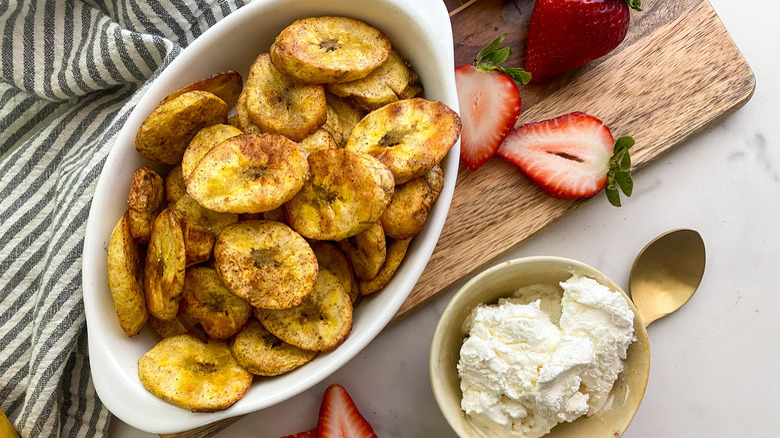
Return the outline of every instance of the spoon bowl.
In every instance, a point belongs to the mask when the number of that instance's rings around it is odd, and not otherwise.
[[[688,229],[676,229],[658,236],[644,247],[635,260],[630,272],[629,289],[632,300],[642,316],[646,325],[677,310],[691,298],[697,289],[703,276],[705,265],[705,249],[703,240],[697,231]]]

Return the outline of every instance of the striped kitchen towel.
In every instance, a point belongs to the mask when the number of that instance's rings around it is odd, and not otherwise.
[[[0,0],[0,203],[0,405],[22,437],[90,437],[107,435],[110,415],[95,394],[90,375],[81,282],[81,259],[86,221],[96,181],[117,134],[146,87],[195,37],[246,2],[241,0]]]

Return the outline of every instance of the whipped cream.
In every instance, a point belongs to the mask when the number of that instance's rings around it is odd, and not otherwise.
[[[476,307],[464,325],[464,332],[469,334],[461,348],[458,368],[463,396],[460,406],[470,419],[494,435],[533,438],[544,436],[558,423],[572,421],[583,415],[592,415],[604,408],[613,385],[622,371],[627,348],[634,341],[633,314],[623,296],[590,278],[574,275],[559,287],[552,285],[535,285],[520,289],[513,298],[501,300],[498,305],[481,305]]]

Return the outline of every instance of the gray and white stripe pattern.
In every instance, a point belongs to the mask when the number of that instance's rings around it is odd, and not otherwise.
[[[198,35],[246,2],[237,0],[0,0],[0,203],[0,405],[22,437],[90,437],[107,435],[110,415],[95,394],[90,375],[81,282],[81,258],[86,221],[97,178],[119,130],[149,82]]]

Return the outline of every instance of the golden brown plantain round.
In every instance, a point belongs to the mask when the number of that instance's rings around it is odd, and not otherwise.
[[[227,139],[243,133],[240,129],[227,124],[214,124],[201,129],[191,140],[184,153],[181,164],[182,170],[182,175],[185,181],[187,180],[198,163],[204,156],[218,144]]]
[[[413,98],[390,103],[366,115],[354,128],[345,147],[350,150],[369,154],[376,157],[392,171],[396,184],[402,184],[412,179],[423,175],[441,161],[459,137],[461,124],[459,116],[452,110],[442,103],[421,98]]]
[[[352,266],[343,252],[335,245],[331,243],[323,241],[312,241],[310,244],[321,267],[327,270],[337,277],[344,287],[353,303],[357,300],[358,292],[357,282],[353,271]]]
[[[212,93],[204,91],[190,91],[180,95],[173,99],[157,106],[141,125],[136,135],[135,142],[136,149],[141,156],[150,160],[168,164],[178,164],[181,160],[185,150],[191,140],[201,128],[218,123],[226,123],[228,108],[224,101]]]
[[[431,170],[426,173],[423,177],[432,189],[433,201],[437,200],[443,189],[444,183],[443,170],[439,164],[436,164]]]
[[[300,141],[317,130],[326,121],[326,100],[323,86],[318,84],[305,84],[296,81],[280,72],[272,63],[268,54],[261,54],[255,61],[251,67],[245,91],[245,107],[250,120],[260,131],[283,135],[295,141]]]
[[[290,371],[310,361],[317,355],[317,351],[304,350],[284,342],[272,334],[255,318],[251,318],[244,326],[232,339],[230,343],[231,350],[238,363],[252,374],[263,376],[276,376]]]
[[[310,154],[311,177],[297,194],[284,205],[285,212],[291,226],[305,237],[318,240],[342,240],[361,232],[377,220],[391,200],[394,186],[392,174],[380,161],[366,154],[357,153],[344,149],[327,149]]]
[[[203,328],[208,336],[213,339],[226,339],[236,334],[251,316],[252,308],[248,302],[232,293],[221,281],[215,269],[203,266],[197,266],[186,269],[181,305],[184,310],[192,315]]]
[[[239,73],[232,70],[228,70],[214,74],[206,78],[192,83],[175,91],[167,96],[161,103],[167,102],[187,92],[198,90],[211,92],[217,96],[225,102],[228,108],[235,106],[239,95],[243,88],[243,79]]]
[[[165,179],[165,201],[167,205],[175,203],[183,196],[186,194],[186,190],[182,173],[181,166],[177,166],[167,172]]]
[[[162,338],[172,337],[189,333],[187,327],[181,322],[178,317],[168,320],[162,320],[158,318],[152,317],[149,318],[149,326]]]
[[[184,236],[186,267],[187,267],[208,261],[211,257],[212,250],[215,239],[215,235],[210,232],[199,228],[185,221],[181,221]]]
[[[187,192],[204,207],[217,212],[240,213],[260,213],[277,208],[294,196],[301,188],[308,177],[309,167],[305,151],[294,142],[280,135],[270,134],[242,134],[223,141],[202,158],[186,182]]]
[[[214,256],[217,270],[223,282],[234,293],[257,307],[280,309],[296,306],[305,300],[311,292],[317,277],[318,266],[316,257],[306,240],[288,226],[278,222],[253,220],[227,226],[218,237],[214,247]]]
[[[238,221],[238,214],[232,213],[222,213],[213,211],[203,207],[193,198],[185,193],[174,205],[174,210],[181,219],[188,224],[205,231],[209,232],[215,236],[219,234],[223,228]]]
[[[392,50],[387,60],[365,77],[357,80],[343,83],[328,84],[326,88],[331,94],[348,99],[356,106],[367,111],[371,111],[389,103],[418,96],[422,91],[418,76],[400,56],[396,51]]]
[[[236,108],[236,116],[238,123],[237,127],[245,133],[263,133],[263,131],[256,125],[252,122],[249,113],[246,103],[246,89],[239,97]]]
[[[360,295],[364,296],[378,291],[385,287],[393,277],[404,258],[408,249],[411,239],[391,241],[387,247],[387,255],[383,265],[375,277],[367,281],[363,280],[359,281],[359,287]]]
[[[345,145],[353,128],[365,115],[363,111],[358,109],[341,99],[329,93],[326,93],[327,113],[326,121],[321,128],[328,131],[341,148]]]
[[[151,234],[151,230],[154,220],[161,210],[163,206],[164,190],[164,180],[157,172],[150,168],[145,166],[141,166],[136,170],[132,176],[128,199],[128,215],[131,233],[134,239],[139,243],[148,243]]]
[[[351,264],[354,272],[357,277],[364,280],[368,280],[376,276],[385,261],[386,253],[386,237],[381,225],[376,223],[370,225],[367,229],[354,236],[339,242],[339,246]]]
[[[366,76],[386,60],[391,48],[391,43],[384,33],[362,21],[350,18],[337,16],[326,16],[300,19],[292,23],[277,36],[270,50],[271,59],[280,70],[302,82],[311,83],[327,83],[352,81]]]
[[[380,218],[380,222],[387,236],[399,240],[411,238],[419,232],[426,221],[433,203],[440,192],[443,181],[438,180],[443,177],[440,166],[436,166],[422,177],[416,178],[395,188],[393,200]],[[431,184],[436,185],[438,189],[434,189]]]
[[[128,211],[120,219],[112,231],[108,245],[107,270],[109,288],[111,292],[119,324],[123,331],[129,336],[133,336],[139,332],[149,317],[143,289],[143,255],[130,232]]]
[[[186,254],[183,233],[180,221],[175,212],[169,207],[159,214],[154,223],[150,240],[147,249],[144,272],[144,287],[147,307],[151,315],[161,319],[171,319],[175,317],[178,310],[180,297],[183,285],[186,260]]]
[[[327,149],[334,149],[339,147],[329,132],[325,128],[320,128],[312,134],[303,139],[298,145],[310,154],[317,151]]]
[[[240,366],[233,357],[227,344],[223,341],[203,342],[189,335],[180,335],[163,339],[138,360],[138,373],[142,385],[155,396],[181,407],[194,411],[214,411],[227,408],[243,397],[251,385],[253,379],[253,375]]]
[[[348,335],[352,326],[352,302],[340,281],[331,273],[325,269],[320,269],[314,290],[306,301],[299,305],[288,309],[275,310],[255,308],[255,315],[269,331],[282,340],[301,349],[314,351],[331,350],[337,347]]]

